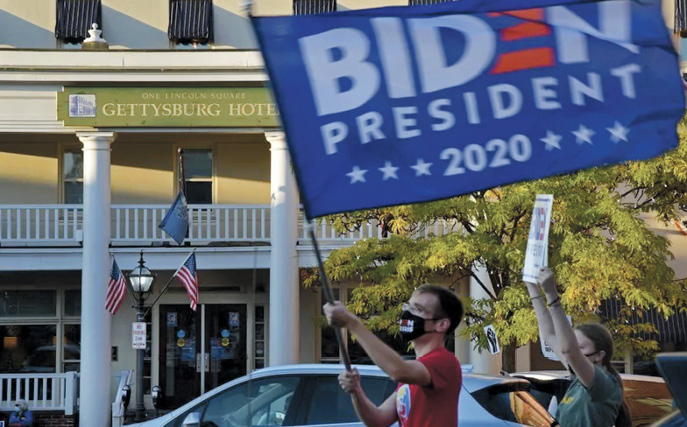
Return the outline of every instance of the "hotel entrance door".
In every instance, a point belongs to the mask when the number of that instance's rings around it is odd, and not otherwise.
[[[186,305],[160,305],[160,384],[163,396],[163,408],[176,408],[205,392],[235,378],[246,374],[246,305],[198,304],[196,313]]]

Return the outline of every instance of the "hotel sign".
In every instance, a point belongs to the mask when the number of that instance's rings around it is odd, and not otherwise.
[[[62,120],[66,126],[117,127],[280,127],[277,109],[270,92],[267,88],[258,87],[222,88],[224,87],[180,88],[176,87],[132,88],[113,87],[109,88],[69,87],[57,94],[57,112],[58,120]]]

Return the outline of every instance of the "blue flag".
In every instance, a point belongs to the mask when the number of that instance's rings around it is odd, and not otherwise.
[[[188,215],[186,199],[182,191],[179,191],[177,196],[165,216],[160,223],[158,227],[164,231],[180,245],[183,243],[188,231]]]
[[[311,218],[352,210],[441,199],[518,181],[536,179],[589,167],[654,157],[677,146],[676,126],[686,107],[676,54],[664,24],[659,1],[519,0],[461,0],[426,6],[381,8],[316,15],[252,18],[280,112],[306,214]]]

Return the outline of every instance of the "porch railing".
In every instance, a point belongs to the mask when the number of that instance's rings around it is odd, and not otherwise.
[[[42,245],[50,244],[55,245],[65,245],[76,244],[82,240],[81,222],[82,210],[81,205],[0,205],[0,243],[4,244],[27,245],[40,243]]]
[[[269,242],[269,217],[270,209],[269,205],[189,205],[188,209],[189,219],[189,231],[188,240],[193,244],[204,244],[216,242],[240,242],[244,241],[259,242]],[[112,244],[135,244],[155,242],[173,242],[158,226],[170,205],[113,205],[111,214],[112,228]]]
[[[78,376],[74,371],[65,373],[0,374],[0,411],[6,411],[11,412],[14,408],[14,402],[18,399],[26,400],[31,410],[36,411],[48,410],[63,411],[65,415],[73,415],[77,406],[78,386]]]
[[[0,246],[78,246],[82,243],[83,210],[82,205],[0,205]],[[192,245],[225,244],[240,242],[270,242],[270,205],[221,205],[209,204],[205,205],[189,205],[189,235],[187,239]],[[121,246],[162,244],[174,242],[158,226],[170,205],[111,205],[111,244]],[[331,245],[349,245],[358,240],[374,237],[384,238],[382,229],[377,222],[371,222],[357,229],[339,235],[329,223],[316,224],[315,235],[325,243]],[[414,236],[440,235],[457,230],[456,223],[438,221],[430,225],[419,229]],[[304,221],[302,213],[299,219],[299,244],[309,246],[309,237],[304,226]]]
[[[316,238],[324,243],[341,242],[345,242],[351,244],[356,241],[373,237],[382,239],[388,237],[391,233],[385,234],[382,228],[377,221],[371,221],[358,228],[342,233],[337,232],[334,227],[325,222],[320,223],[315,225],[314,232]],[[437,220],[430,224],[418,227],[416,231],[411,235],[414,237],[428,237],[431,235],[444,235],[461,229],[460,225],[454,221]],[[300,219],[299,238],[305,245],[309,245],[310,239],[307,229],[304,225],[304,219]]]
[[[83,209],[82,205],[0,205],[0,246],[77,246],[82,243]],[[205,244],[221,242],[268,242],[270,225],[270,205],[189,205],[189,221],[190,225],[188,240],[193,244]],[[115,245],[162,244],[173,241],[158,226],[170,205],[111,205],[111,242]]]

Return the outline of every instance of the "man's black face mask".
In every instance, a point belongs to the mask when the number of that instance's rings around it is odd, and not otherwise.
[[[432,318],[426,319],[412,313],[408,310],[404,310],[401,315],[400,324],[400,330],[402,337],[405,341],[411,341],[429,332],[425,330],[425,321],[432,321],[441,319],[439,318]]]

